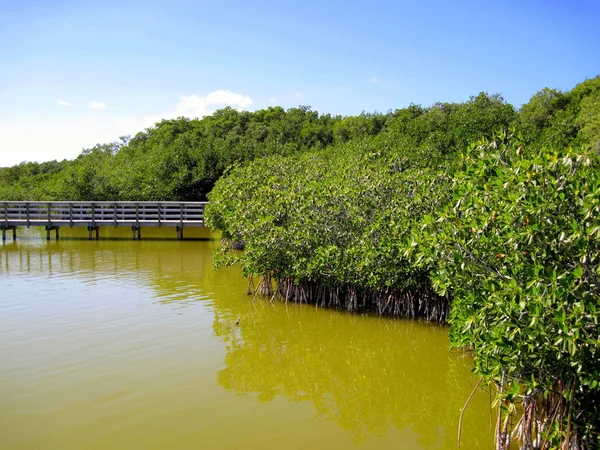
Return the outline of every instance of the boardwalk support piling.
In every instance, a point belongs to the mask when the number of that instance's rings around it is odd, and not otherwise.
[[[88,231],[88,240],[92,240],[92,232],[96,231],[95,232],[95,240],[99,240],[99,226],[89,226],[87,227]]]
[[[140,240],[141,238],[141,227],[139,226],[132,226],[132,240]]]
[[[6,230],[12,230],[13,241],[16,241],[17,236],[16,231],[16,226],[5,225],[1,225],[0,228],[2,231],[2,241],[6,241]]]
[[[47,226],[45,227],[46,231],[46,236],[47,240],[50,240],[50,237],[51,231],[55,231],[55,238],[58,242],[59,238],[59,228],[61,227],[55,226]]]

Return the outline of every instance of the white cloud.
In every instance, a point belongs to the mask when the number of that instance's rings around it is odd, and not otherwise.
[[[372,83],[378,83],[379,81],[378,77],[374,76],[372,77],[371,77],[369,81]]]
[[[68,102],[64,100],[59,100],[58,103],[59,107],[60,106],[66,107],[71,106],[71,103]]]
[[[268,103],[271,105],[276,105],[278,102],[277,98],[271,97],[270,99],[269,97]]]
[[[193,95],[189,96],[184,96],[180,97],[180,101],[175,106],[175,113],[173,117],[183,116],[193,118],[200,118],[206,115],[210,114],[208,107],[207,101],[203,98],[197,95]],[[164,115],[167,117],[172,116],[169,114]]]
[[[75,158],[85,148],[89,148],[99,143],[114,142],[122,135],[134,135],[164,119],[172,119],[182,116],[193,118],[200,118],[210,114],[220,107],[229,106],[240,108],[251,105],[253,101],[250,97],[228,91],[219,90],[210,93],[204,97],[197,95],[182,96],[170,111],[144,116],[117,115],[113,112],[94,116],[93,118],[73,114],[63,117],[36,115],[13,116],[6,120],[0,119],[0,167],[13,165],[25,161],[43,161],[69,159]],[[106,108],[106,104],[94,101],[89,104],[89,108]]]
[[[206,103],[209,105],[224,105],[237,106],[241,108],[244,108],[252,104],[252,100],[249,96],[245,96],[226,90],[218,90],[210,93],[206,98]]]
[[[253,103],[251,97],[239,94],[226,90],[218,90],[210,93],[205,97],[201,97],[197,95],[186,96],[182,96],[177,104],[173,113],[168,113],[163,115],[164,118],[173,118],[183,116],[193,118],[200,118],[210,114],[215,110],[214,106],[222,107],[227,106],[238,107],[235,109],[243,109]]]
[[[96,101],[91,101],[88,105],[89,108],[94,109],[103,110],[107,108],[107,106],[105,103]]]
[[[293,91],[291,94],[293,97],[298,98],[298,99],[303,97],[303,93],[299,91]]]

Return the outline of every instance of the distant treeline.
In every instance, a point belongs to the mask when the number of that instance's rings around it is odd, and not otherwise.
[[[600,77],[583,82],[567,93],[544,88],[517,111],[497,96],[481,94],[464,103],[410,107],[385,114],[334,119],[331,143],[323,149],[311,148],[284,156],[273,155],[236,166],[218,180],[208,197],[207,221],[224,233],[224,245],[216,260],[220,264],[239,263],[249,278],[249,287],[270,298],[398,316],[418,316],[450,324],[450,345],[471,351],[481,386],[491,387],[498,410],[496,427],[497,449],[514,448],[515,441],[523,449],[599,449],[600,443]],[[245,252],[231,251],[237,242],[245,243]]]
[[[518,111],[499,96],[482,93],[463,103],[438,103],[428,107],[414,105],[386,113],[368,113],[346,117],[318,113],[307,107],[285,109],[276,107],[250,112],[240,112],[228,107],[202,119],[182,118],[162,121],[130,138],[85,149],[75,160],[52,161],[39,163],[25,162],[12,167],[0,168],[0,200],[205,200],[217,180],[229,166],[272,155],[287,156],[313,151],[324,150],[334,152],[344,143],[357,140],[367,145],[382,145],[411,150],[418,149],[430,157],[455,154],[473,140],[490,133],[493,128],[515,126],[522,131],[528,142],[539,144],[575,145],[593,142],[600,134],[598,118],[598,101],[594,94],[597,83],[597,79],[586,81],[568,93],[544,88]]]

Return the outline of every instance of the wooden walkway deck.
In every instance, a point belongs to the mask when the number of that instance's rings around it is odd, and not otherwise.
[[[49,240],[51,231],[55,231],[56,239],[59,239],[59,228],[66,226],[70,227],[81,226],[87,227],[89,239],[99,238],[99,227],[111,226],[115,227],[124,226],[131,227],[133,239],[141,239],[141,227],[174,227],[177,232],[177,238],[182,240],[184,227],[204,227],[204,208],[207,202],[69,202],[65,201],[55,202],[0,202],[0,228],[2,232],[2,241],[6,240],[6,230],[12,230],[13,240],[16,240],[16,231],[19,226],[44,226]]]

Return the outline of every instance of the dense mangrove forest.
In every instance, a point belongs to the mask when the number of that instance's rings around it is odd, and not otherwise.
[[[210,200],[206,212],[208,225],[221,231],[224,243],[215,256],[216,265],[238,264],[248,278],[248,292],[265,298],[393,316],[409,316],[448,324],[451,345],[472,355],[480,389],[489,389],[496,413],[495,433],[498,449],[600,449],[600,153],[600,77],[586,80],[567,92],[546,88],[533,95],[529,102],[516,109],[500,96],[481,93],[461,103],[439,103],[426,107],[415,105],[393,111],[344,117],[318,113],[307,107],[242,112],[227,108],[201,119],[165,120],[131,138],[85,150],[73,161],[27,163],[0,169],[0,200]]]

